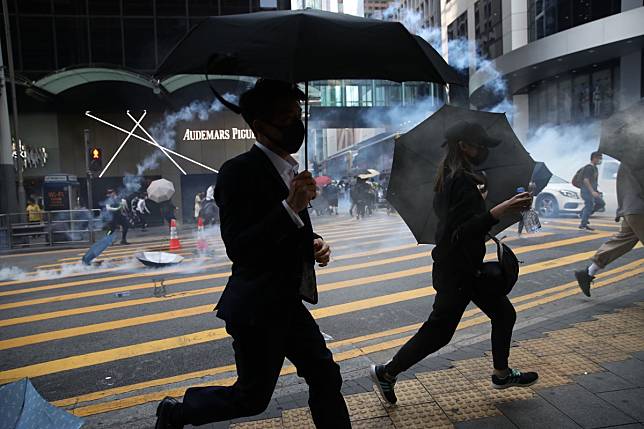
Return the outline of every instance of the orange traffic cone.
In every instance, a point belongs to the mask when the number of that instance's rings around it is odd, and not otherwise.
[[[179,240],[178,237],[176,229],[176,220],[172,218],[170,225],[170,242],[169,249],[172,250],[176,250],[181,249],[181,245]]]
[[[203,221],[201,217],[198,217],[198,221],[197,242],[197,250],[200,252],[206,252],[208,249],[208,245],[205,237],[204,226]]]

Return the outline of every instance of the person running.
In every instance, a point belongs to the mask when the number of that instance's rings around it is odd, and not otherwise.
[[[591,259],[591,265],[584,269],[574,272],[581,290],[586,296],[590,297],[591,284],[597,273],[609,264],[634,248],[638,241],[644,244],[644,169],[634,170],[622,163],[619,167],[616,182],[618,206],[616,217],[617,222],[621,219],[620,230],[599,248]]]
[[[468,304],[473,301],[492,321],[491,333],[493,362],[492,387],[502,389],[513,386],[528,387],[538,380],[538,373],[521,371],[508,367],[508,361],[513,328],[516,318],[516,311],[507,296],[475,288],[477,278],[486,250],[485,243],[488,232],[503,217],[521,212],[531,206],[532,198],[528,192],[520,193],[487,211],[483,196],[477,185],[485,183],[485,179],[474,171],[474,166],[481,164],[487,157],[489,149],[498,145],[500,141],[490,138],[480,125],[460,121],[446,132],[447,153],[440,166],[435,184],[434,211],[439,220],[436,235],[436,246],[433,250],[433,286],[436,291],[432,313],[416,334],[384,365],[371,365],[370,375],[380,393],[391,404],[396,404],[395,384],[398,375],[449,343]]]
[[[147,220],[150,213],[146,203],[147,195],[146,193],[143,193],[137,201],[136,210],[139,217],[141,221],[141,230],[146,232],[147,224]]]
[[[598,165],[600,165],[603,157],[601,152],[596,151],[591,154],[591,162],[582,169],[581,197],[584,201],[584,207],[581,213],[581,222],[578,229],[593,231],[595,229],[589,226],[589,219],[591,215],[605,206],[605,203],[600,192],[598,190]]]
[[[124,210],[127,210],[127,204],[124,199],[118,197],[116,192],[112,189],[108,189],[107,194],[108,197],[105,203],[105,207],[109,217],[108,229],[112,234],[118,227],[120,224],[122,231],[122,236],[120,244],[125,245],[131,244],[127,240],[127,235],[129,227],[129,223],[127,219],[124,215]]]

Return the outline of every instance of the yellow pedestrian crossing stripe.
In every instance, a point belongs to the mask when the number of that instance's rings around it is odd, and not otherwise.
[[[82,395],[54,402],[56,406],[67,406],[96,400],[145,388],[167,385],[173,383],[225,373],[234,370],[233,364],[222,367],[209,369],[191,373],[135,384]],[[181,397],[185,391],[186,387],[179,387],[115,400],[81,407],[75,407],[71,412],[79,416],[85,416],[128,408],[150,402],[160,400],[166,396]],[[637,275],[644,273],[644,261],[636,261],[625,266],[602,273],[597,276],[598,280],[594,285],[595,289],[607,286]],[[379,343],[334,354],[334,361],[340,362],[373,353],[388,350],[404,344],[410,337],[403,337]],[[570,282],[551,289],[565,291],[537,300],[515,306],[517,313],[551,302],[561,299],[565,296],[570,296],[578,293],[576,282]],[[421,324],[415,324],[410,326],[335,342],[329,343],[329,347],[336,348],[350,344],[355,344],[379,338],[386,337],[418,329]],[[488,318],[483,316],[462,320],[457,329],[462,330],[470,327],[489,322]],[[231,385],[235,380],[235,376],[222,379],[194,384],[190,387],[200,387],[212,385]],[[285,366],[280,375],[292,374],[296,369],[292,366]],[[528,296],[512,298],[514,304],[533,298],[533,294]],[[463,317],[469,317],[476,314],[481,310],[474,309],[465,313]]]

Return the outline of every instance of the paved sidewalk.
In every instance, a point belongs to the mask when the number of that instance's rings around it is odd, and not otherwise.
[[[592,320],[576,323],[572,327],[545,333],[544,337],[517,341],[511,352],[510,365],[519,368],[539,371],[540,381],[531,388],[514,388],[498,391],[490,387],[491,356],[489,351],[482,357],[454,361],[451,368],[414,374],[414,378],[398,382],[396,389],[399,400],[397,406],[390,406],[374,391],[345,396],[351,415],[353,427],[357,429],[374,428],[566,428],[597,428],[618,427],[623,429],[644,428],[644,302],[611,313],[597,316]],[[269,419],[232,424],[231,428],[241,429],[260,428],[306,429],[314,427],[308,407],[286,409],[279,417]]]

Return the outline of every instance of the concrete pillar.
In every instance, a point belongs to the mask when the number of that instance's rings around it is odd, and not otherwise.
[[[641,0],[622,0],[621,3],[621,11],[623,12],[643,6],[643,1]]]
[[[642,91],[642,51],[638,49],[638,51],[631,53],[620,58],[620,90],[619,107],[622,109],[626,108],[640,99]]]
[[[8,86],[3,73],[0,72],[0,213],[14,213],[20,211],[18,207],[16,184],[16,176],[13,164],[11,134],[11,129],[8,108]],[[4,70],[3,64],[2,47],[0,44],[0,70]]]
[[[512,100],[515,110],[512,119],[512,126],[515,133],[521,142],[525,144],[527,140],[529,125],[529,98],[528,94],[513,95]]]

